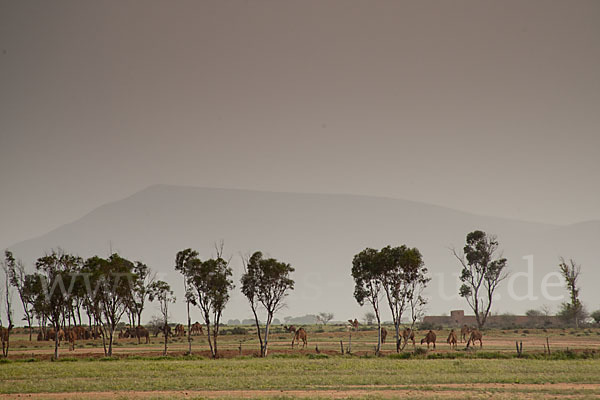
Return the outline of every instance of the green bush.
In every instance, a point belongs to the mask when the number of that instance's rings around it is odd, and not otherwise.
[[[232,329],[231,329],[230,333],[233,335],[244,335],[248,334],[248,330],[245,328],[236,326]]]

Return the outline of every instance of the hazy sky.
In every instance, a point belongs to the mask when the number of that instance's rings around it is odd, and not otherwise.
[[[154,183],[163,183],[286,191],[354,193],[389,196],[433,203],[478,213],[554,223],[568,223],[600,218],[600,1],[414,1],[12,1],[0,0],[0,248],[73,220],[107,201],[119,199]]]

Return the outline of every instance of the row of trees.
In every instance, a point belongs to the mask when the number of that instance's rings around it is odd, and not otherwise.
[[[32,330],[34,319],[38,322],[41,337],[47,338],[51,329],[54,333],[55,346],[54,357],[59,358],[59,334],[61,330],[69,332],[72,328],[84,325],[83,313],[88,317],[87,325],[91,331],[102,337],[105,355],[112,356],[116,326],[126,314],[132,326],[140,325],[142,313],[149,298],[162,298],[163,292],[171,290],[165,282],[156,281],[148,266],[140,262],[133,262],[114,253],[106,259],[96,256],[85,259],[69,254],[59,249],[38,259],[35,264],[35,272],[28,274],[22,262],[16,260],[10,251],[6,251],[3,266],[5,278],[5,306],[10,330],[13,325],[13,317],[11,289],[14,288],[18,294],[29,329],[29,339],[32,340]]]
[[[412,323],[410,329],[422,315],[427,302],[422,293],[430,281],[420,251],[416,248],[410,248],[406,246],[394,247],[387,246],[379,250],[367,248],[353,257],[352,276],[355,282],[354,297],[361,306],[368,303],[372,306],[379,332],[377,349],[379,353],[381,346],[381,332],[380,299],[384,296],[391,312],[395,328],[396,350],[400,349],[400,323],[405,312],[409,310]],[[462,252],[452,249],[452,253],[459,260],[461,267],[460,279],[462,283],[459,293],[466,301],[475,314],[478,327],[483,328],[490,313],[495,292],[499,285],[508,275],[506,258],[497,255],[499,244],[496,237],[478,230],[468,234]]]
[[[48,326],[56,331],[82,325],[82,314],[87,314],[89,327],[101,334],[106,355],[111,357],[116,327],[125,314],[131,327],[140,326],[143,311],[147,301],[157,301],[160,306],[162,330],[165,334],[165,354],[168,340],[169,305],[176,300],[169,285],[157,279],[148,266],[138,261],[133,262],[114,253],[106,259],[96,256],[84,260],[59,249],[36,260],[34,273],[28,275],[22,262],[16,260],[10,251],[6,251],[3,266],[5,280],[3,301],[5,305],[9,333],[13,325],[11,288],[15,289],[22,305],[31,341],[33,321],[37,320],[41,331],[45,336]],[[367,303],[372,307],[378,328],[377,353],[381,348],[381,299],[389,306],[395,328],[396,347],[398,352],[401,344],[400,323],[405,314],[410,314],[411,328],[422,315],[428,300],[422,294],[430,281],[420,250],[403,245],[398,247],[387,246],[379,250],[368,248],[353,256],[351,274],[355,282],[354,298],[361,306]],[[218,354],[218,338],[222,315],[234,287],[229,259],[224,259],[222,242],[215,246],[216,256],[204,260],[200,259],[198,251],[188,248],[176,253],[174,269],[182,275],[185,292],[184,296],[187,311],[188,353],[192,354],[191,321],[191,307],[198,307],[205,325],[211,355],[216,358]],[[284,299],[294,287],[294,280],[290,278],[295,269],[290,264],[267,257],[258,251],[250,255],[242,256],[244,271],[240,281],[242,293],[248,301],[256,325],[261,355],[267,357],[271,325],[275,314],[284,306]],[[495,236],[479,231],[468,233],[463,251],[451,250],[462,266],[460,279],[463,283],[459,292],[474,312],[479,328],[483,328],[490,313],[495,292],[502,281],[508,276],[506,259],[498,255],[498,242]],[[571,302],[563,304],[563,311],[574,318],[576,324],[580,322],[584,310],[579,299],[578,280],[581,268],[572,261],[561,260],[560,269],[566,281],[571,297]],[[333,318],[333,314],[321,313],[318,318],[324,325]],[[58,358],[59,338],[55,334],[55,357]]]
[[[229,260],[223,259],[223,243],[216,247],[217,257],[203,261],[198,256],[198,252],[188,248],[177,253],[175,269],[182,274],[184,284],[188,325],[188,353],[192,353],[190,306],[197,306],[200,310],[207,329],[209,347],[213,357],[217,357],[217,340],[222,313],[230,297],[229,293],[234,287]],[[283,300],[294,287],[294,282],[291,278],[291,273],[295,270],[291,265],[272,258],[265,258],[259,250],[250,256],[241,256],[245,271],[241,279],[241,291],[248,301],[253,314],[260,346],[260,356],[267,356],[268,350],[270,328],[273,321],[274,314],[284,306]],[[261,329],[259,315],[260,309],[266,313],[264,327]]]

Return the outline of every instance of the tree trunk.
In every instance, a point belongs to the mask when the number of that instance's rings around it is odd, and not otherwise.
[[[191,326],[190,307],[190,303],[188,300],[187,305],[187,310],[188,330],[188,355],[192,355],[192,345],[191,330]]]
[[[102,340],[104,352],[104,355],[107,356],[108,354],[107,348],[106,345],[106,339],[105,330],[102,326],[101,331],[102,335]],[[97,326],[96,329],[98,328]]]
[[[378,330],[378,341],[377,346],[376,355],[379,355],[381,348],[381,323],[379,314],[377,311],[376,316],[377,316]]]
[[[265,332],[264,343],[263,348],[263,352],[262,356],[267,358],[268,348],[268,342],[270,327],[272,320],[272,316],[268,315],[266,323]]]
[[[60,328],[59,324],[54,324],[55,334],[55,341],[54,358],[57,360],[59,357],[59,326]]]
[[[211,354],[212,357],[215,358],[215,352],[212,345],[211,338],[210,323],[207,321],[205,321],[207,329],[207,339],[208,341]]]
[[[32,317],[28,314],[27,315],[27,320],[29,328],[29,340],[31,343],[32,339],[32,320],[31,322]]]
[[[254,304],[250,304],[255,318],[255,322],[257,330],[257,334],[259,339],[260,348],[260,352],[261,356],[263,355],[264,351],[264,346],[261,334],[260,326],[259,321]]]
[[[114,327],[111,326],[109,332],[109,341],[108,356],[111,357],[112,357],[113,344],[114,332]]]
[[[217,340],[218,330],[218,326],[215,322],[213,333],[213,343],[214,343],[213,347],[214,351],[213,358],[217,359]]]
[[[164,337],[164,347],[163,356],[166,356],[167,354],[167,347],[168,339],[167,328],[167,324],[165,320],[165,326],[164,330],[165,334]]]

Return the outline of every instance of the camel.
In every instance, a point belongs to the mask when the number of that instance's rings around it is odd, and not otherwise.
[[[426,335],[421,341],[421,345],[422,344],[426,342],[427,344],[428,350],[429,348],[430,343],[433,343],[433,347],[435,350],[436,346],[436,333],[431,330],[429,330],[429,331]]]
[[[13,324],[11,322],[8,327],[9,328],[1,327],[0,328],[0,340],[2,344],[2,353],[4,357],[7,357],[8,353],[9,342],[10,332],[11,332],[13,328]]]
[[[64,333],[65,333],[65,337],[68,341],[69,345],[69,349],[70,351],[74,351],[75,347],[75,343],[77,336],[75,329],[76,328],[67,328]]]
[[[198,322],[196,321],[191,327],[191,335],[197,334],[202,335],[203,335],[203,330],[202,325]]]
[[[359,322],[356,318],[353,320],[349,319],[348,321],[350,325],[351,329],[355,330],[353,331],[358,331]]]
[[[136,336],[138,340],[138,344],[142,343],[141,342],[141,338],[145,338],[146,340],[145,344],[146,343],[147,345],[150,341],[149,336],[149,331],[145,328],[141,326],[138,325],[135,329],[134,331]]]
[[[473,329],[471,332],[471,334],[467,343],[467,348],[469,348],[469,346],[472,342],[473,345],[475,345],[475,341],[479,341],[480,343],[480,349],[482,346],[482,333],[477,329]]]
[[[383,327],[381,327],[381,344],[385,344],[385,342],[387,335],[387,330]]]
[[[183,325],[181,324],[177,324],[175,327],[175,335],[173,336],[180,337],[185,336],[185,330]]]
[[[284,326],[284,330],[291,333],[295,333],[296,331],[296,327],[293,325],[289,326],[289,327],[285,325]]]
[[[461,343],[466,341],[472,329],[465,324],[464,324],[461,329]]]
[[[292,350],[294,346],[294,342],[298,343],[298,347],[301,340],[303,343],[303,349],[307,344],[307,335],[305,329],[301,327],[295,331],[294,337],[292,341]]]
[[[55,340],[56,334],[54,328],[50,328],[50,329],[46,331],[45,336],[45,340]]]
[[[415,336],[414,331],[410,328],[405,328],[402,333],[402,338],[404,341],[404,346],[401,348],[403,348],[408,344],[408,340],[411,340],[414,348],[415,344]]]
[[[83,327],[81,326],[77,326],[72,328],[75,335],[75,339],[78,340],[90,339],[89,338],[89,334],[87,330]]]
[[[452,329],[449,334],[448,339],[447,337],[447,342],[450,346],[452,348],[456,349],[457,343],[457,337],[455,331],[454,333],[454,329]]]

